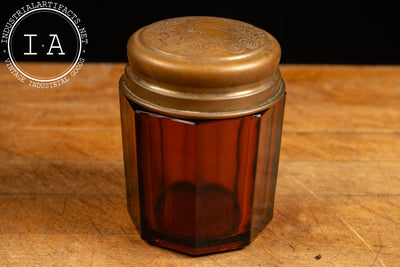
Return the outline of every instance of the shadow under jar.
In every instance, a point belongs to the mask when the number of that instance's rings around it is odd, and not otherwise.
[[[268,33],[249,24],[230,19],[211,17],[181,17],[156,22],[140,29],[130,37],[127,47],[129,62],[120,81],[120,101],[128,210],[137,229],[143,239],[152,244],[192,255],[199,255],[241,248],[249,244],[264,228],[272,218],[275,189],[278,167],[285,99],[285,87],[279,72],[280,48],[278,42]]]

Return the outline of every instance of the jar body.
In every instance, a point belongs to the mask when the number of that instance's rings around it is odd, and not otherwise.
[[[197,120],[177,119],[148,111],[130,101],[120,89],[120,98],[125,171],[127,191],[128,210],[142,239],[152,244],[192,255],[198,255],[236,249],[246,246],[262,231],[272,218],[276,180],[277,176],[285,99],[285,95],[277,102],[266,110],[252,115],[228,119],[212,120]]]

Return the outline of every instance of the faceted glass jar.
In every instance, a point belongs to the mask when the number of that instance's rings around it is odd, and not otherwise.
[[[135,104],[125,96],[124,92],[120,89],[120,97],[125,170],[129,213],[143,239],[152,244],[192,255],[198,255],[236,249],[246,246],[262,231],[272,218],[280,149],[285,98],[285,94],[273,105],[267,109],[251,115],[225,119],[203,120],[178,119],[149,111]]]
[[[120,96],[125,172],[127,188],[128,210],[142,238],[152,244],[192,255],[198,255],[236,249],[246,246],[259,234],[272,218],[275,188],[277,176],[285,96],[285,86],[280,74],[279,65],[281,51],[278,41],[267,32],[250,24],[226,18],[206,17],[198,16],[166,19],[146,26],[136,31],[129,39],[127,45],[128,63],[120,80]]]

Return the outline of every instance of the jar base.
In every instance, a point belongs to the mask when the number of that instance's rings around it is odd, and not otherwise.
[[[162,233],[159,232],[152,229],[143,229],[141,238],[149,243],[149,244],[169,249],[183,253],[193,256],[197,256],[214,253],[220,252],[241,249],[250,244],[250,232],[247,232],[223,238],[213,239],[187,239],[179,238]]]

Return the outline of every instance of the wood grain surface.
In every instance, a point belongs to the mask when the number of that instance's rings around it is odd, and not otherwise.
[[[77,77],[64,86],[51,89],[32,88],[22,84],[13,78],[4,65],[0,69],[0,266],[400,266],[400,66],[362,66],[282,65],[282,75],[287,85],[287,99],[274,216],[273,220],[252,244],[241,250],[199,257],[192,257],[150,245],[141,240],[127,213],[123,167],[118,96],[118,80],[123,71],[124,64],[86,64]],[[41,64],[38,68],[58,67]]]

